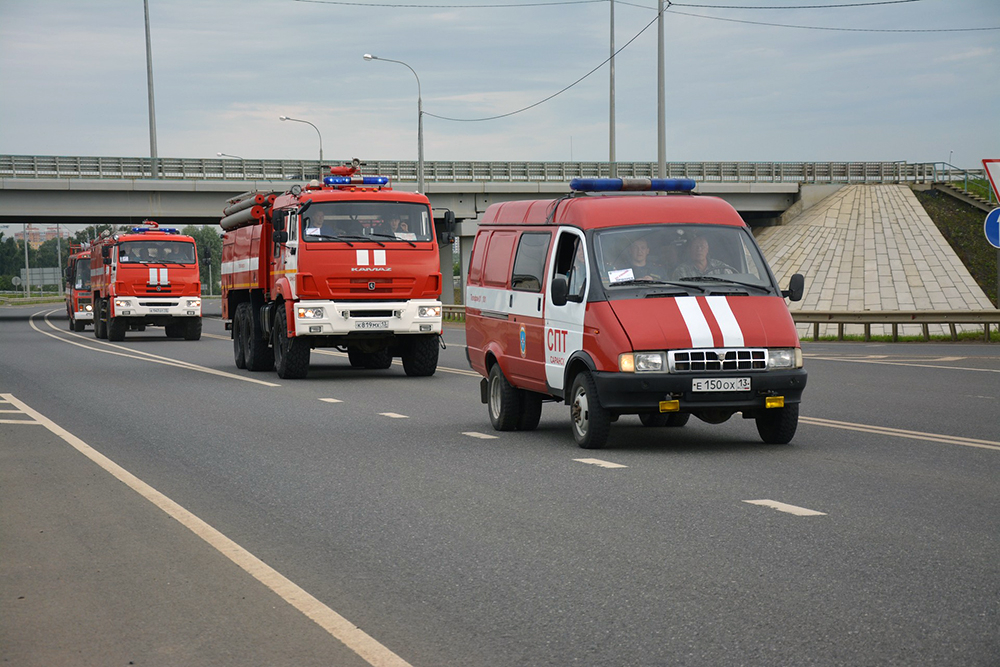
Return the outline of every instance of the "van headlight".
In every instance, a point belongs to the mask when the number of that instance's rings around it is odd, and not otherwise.
[[[800,368],[803,366],[803,362],[802,353],[800,348],[777,348],[768,350],[768,370]]]
[[[661,372],[665,369],[664,354],[661,352],[635,352],[633,353],[626,353],[619,356],[619,368],[620,372]]]
[[[418,313],[419,317],[441,317],[441,306],[419,306]]]
[[[322,307],[298,307],[297,312],[298,318],[303,319],[322,319],[324,316],[324,311]]]

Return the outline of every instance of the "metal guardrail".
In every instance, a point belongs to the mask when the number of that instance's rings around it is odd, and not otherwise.
[[[168,158],[49,156],[0,155],[0,178],[162,179],[177,180],[306,180],[320,176],[321,162],[313,160],[284,160],[209,158]],[[984,175],[984,170],[962,170],[940,163],[876,162],[720,162],[669,162],[665,176],[688,178],[707,183],[928,183],[961,180]],[[575,177],[610,177],[610,162],[429,161],[425,163],[425,181],[431,182],[466,183],[477,182],[567,182]],[[417,161],[369,161],[363,164],[365,172],[385,175],[398,182],[416,182]],[[615,165],[619,177],[649,178],[659,176],[656,162],[619,162]],[[321,163],[325,166],[350,162],[344,160]]]
[[[955,310],[923,311],[804,311],[792,310],[791,314],[796,324],[813,324],[813,340],[819,340],[819,325],[837,325],[838,331],[837,340],[844,340],[846,325],[864,325],[864,340],[871,340],[871,325],[892,325],[892,341],[898,341],[898,326],[903,325],[921,325],[923,338],[928,341],[930,337],[928,326],[932,324],[948,325],[952,340],[958,340],[956,325],[963,324],[983,325],[983,337],[985,341],[990,342],[990,328],[994,325],[1000,326],[1000,310],[975,310],[961,311]],[[465,318],[465,305],[443,305],[443,320],[447,322],[463,322]]]

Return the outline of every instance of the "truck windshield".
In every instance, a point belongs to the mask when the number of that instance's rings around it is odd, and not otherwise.
[[[86,260],[82,261],[78,261],[74,263],[73,273],[74,279],[73,289],[80,290],[90,290],[91,286],[89,261]]]
[[[748,229],[725,225],[693,224],[650,224],[638,226],[611,228],[597,231],[594,238],[596,261],[601,280],[609,295],[631,288],[665,284],[689,289],[693,293],[745,291],[749,294],[778,293],[764,260]]]
[[[369,239],[373,242],[424,242],[433,240],[434,229],[429,207],[423,204],[374,201],[356,202],[312,202],[302,215],[302,237],[308,242],[327,243],[364,241]]]
[[[119,247],[118,258],[119,263],[133,263],[146,264],[150,263],[163,264],[195,264],[195,248],[193,243],[181,241],[136,240],[122,242]]]

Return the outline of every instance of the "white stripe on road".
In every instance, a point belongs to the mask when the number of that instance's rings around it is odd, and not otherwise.
[[[3,398],[12,403],[56,435],[187,528],[333,636],[371,665],[382,667],[411,667],[408,663],[349,621],[217,530],[172,500],[92,448],[86,443],[9,394],[2,394]]]
[[[821,512],[783,503],[777,501],[765,499],[759,500],[744,500],[743,502],[756,505],[768,507],[779,511],[799,516],[824,516],[826,513]]]
[[[476,432],[464,432],[461,434],[471,437],[481,439],[496,439],[499,437],[495,436]]]
[[[627,466],[597,459],[591,458],[583,458],[579,459],[574,459],[574,461],[606,468],[626,468]]]
[[[331,398],[320,398],[319,400],[324,402],[331,403],[342,403],[343,401],[339,399]]]
[[[396,413],[388,412],[383,413],[378,413],[382,416],[395,419],[403,419],[408,418],[408,416]]]
[[[883,435],[914,439],[988,449],[1000,451],[1000,441],[992,441],[940,434],[935,434],[885,427],[809,417],[800,417],[799,422],[801,423]]]

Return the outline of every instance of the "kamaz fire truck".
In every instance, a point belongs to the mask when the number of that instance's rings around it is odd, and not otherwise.
[[[94,309],[94,328],[96,338],[122,341],[127,330],[144,331],[147,326],[163,326],[168,337],[182,337],[187,340],[199,340],[202,330],[201,287],[195,241],[190,236],[180,235],[177,229],[160,228],[157,222],[147,221],[127,232],[105,233],[92,245],[90,271]]]
[[[223,213],[222,316],[232,333],[236,367],[256,371],[275,369],[281,378],[305,378],[312,348],[335,348],[347,354],[352,367],[386,369],[399,356],[408,376],[430,376],[436,371],[442,324],[440,295],[442,287],[438,244],[430,202],[423,194],[392,190],[387,176],[361,176],[357,159],[350,166],[332,167],[329,177],[282,192],[249,192],[228,201]],[[443,220],[448,235],[455,218],[449,210]]]
[[[87,324],[92,323],[94,318],[92,302],[90,272],[90,249],[78,244],[73,244],[70,248],[70,253],[65,271],[65,298],[70,331],[80,332],[84,330]]]

